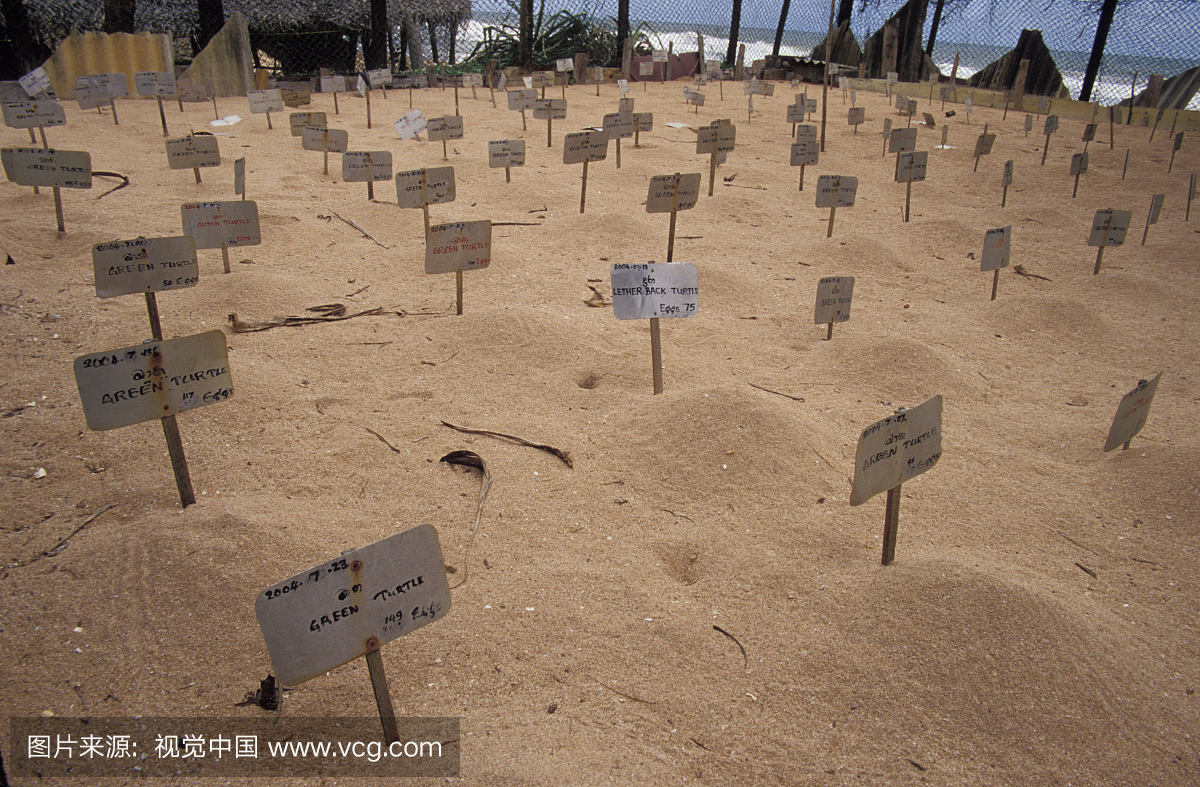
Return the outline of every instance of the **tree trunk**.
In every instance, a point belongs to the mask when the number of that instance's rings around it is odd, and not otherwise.
[[[533,21],[533,0],[520,0],[519,41],[519,65],[524,68],[532,68]]]
[[[629,0],[618,0],[617,29],[617,39],[615,51],[616,63],[611,63],[608,65],[621,66],[620,60],[624,51],[625,43],[629,36],[630,32],[629,9]]]
[[[740,20],[742,0],[733,0],[732,12],[730,26],[730,40],[725,59],[725,63],[733,63],[736,58],[740,28]]]
[[[835,28],[841,25],[842,23],[850,20],[852,15],[854,0],[840,0],[837,17],[835,23]]]
[[[1092,91],[1101,64],[1108,35],[1114,18],[1118,0],[1104,0],[1089,61],[1086,68],[1079,98],[1080,101],[1086,102],[1090,101]]]
[[[225,22],[225,16],[222,0],[197,0],[198,30],[198,44],[200,49],[207,45],[211,38],[221,30]]]
[[[401,70],[416,70],[415,66],[410,66],[408,60],[408,48],[407,44],[408,40],[408,23],[403,23],[401,27],[400,40],[400,46],[398,63]]]
[[[135,0],[104,0],[104,19],[103,32],[108,33],[122,32],[129,33],[134,33]]]
[[[450,65],[456,65],[456,53],[457,37],[458,23],[450,23],[449,44],[449,50],[448,60]]]
[[[388,36],[387,5],[387,0],[370,0],[370,33],[365,43],[364,52],[364,64],[367,69],[379,69],[387,66],[387,40]]]
[[[23,0],[0,0],[5,30],[11,46],[7,52],[0,52],[0,68],[4,79],[16,79],[41,64],[50,54],[41,43],[34,38],[29,19]]]
[[[431,58],[433,62],[440,62],[438,55],[435,26],[433,20],[427,21],[430,41]]]
[[[936,4],[926,49],[926,54],[932,57],[935,42],[941,19],[945,0],[936,0]]]
[[[782,38],[790,7],[790,0],[783,0],[779,21],[777,28],[772,52],[773,56],[778,56],[781,45]]]

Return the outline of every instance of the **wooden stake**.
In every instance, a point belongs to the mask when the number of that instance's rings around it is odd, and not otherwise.
[[[659,318],[650,318],[650,325],[651,348],[652,358],[653,391],[655,395],[661,394],[663,390],[662,357]]]
[[[1072,196],[1073,200],[1076,197],[1079,181],[1080,180],[1082,167],[1080,167],[1080,171],[1077,171],[1075,176],[1074,185]]]
[[[214,120],[220,120],[219,111],[217,105],[216,97],[215,94],[212,98],[212,100],[214,111]]]
[[[455,108],[455,115],[457,116],[461,114],[459,107],[458,85],[457,84],[454,86]]]
[[[520,111],[521,113],[523,130],[527,130],[526,119],[526,113],[524,107]]]
[[[57,229],[60,234],[65,233],[65,225],[61,198],[60,187],[53,185],[52,190],[54,203],[56,212],[57,225]]]
[[[671,209],[670,215],[668,244],[666,258],[667,262],[673,262],[673,248],[675,235],[677,212],[678,192],[680,181],[680,176],[677,172],[675,175]]]
[[[389,746],[393,743],[399,742],[400,738],[395,715],[391,700],[384,668],[379,649],[377,648],[366,652],[364,657],[366,661],[374,695],[380,715],[381,724],[385,740]]]
[[[548,108],[547,111],[547,144],[548,148],[552,147],[552,114],[553,110]]]
[[[1105,245],[1103,243],[1099,247],[1093,272],[1093,275],[1097,275],[1100,272]],[[1106,233],[1105,240],[1108,238]]]
[[[456,313],[461,316],[463,313],[463,271],[459,270],[456,273]]]
[[[1130,149],[1127,149],[1126,157],[1125,158],[1122,176],[1122,180],[1125,180],[1130,156]]]
[[[110,96],[110,107],[113,115],[114,125],[119,125],[119,121],[117,111],[115,105],[115,98]]]
[[[221,245],[224,273],[228,274],[231,273],[231,268],[228,250],[227,246]]]
[[[156,96],[164,138],[169,136],[169,134],[165,117],[165,113],[161,96]]]
[[[1041,165],[1045,165],[1051,134],[1047,134],[1046,137]]]
[[[1186,211],[1185,214],[1185,222],[1190,221],[1190,208],[1193,197],[1196,190],[1197,180],[1197,175],[1193,173],[1190,177]]]
[[[511,169],[510,165],[505,167],[506,179],[506,183],[511,183]]]
[[[444,160],[448,161],[447,139],[443,139],[443,156]]]
[[[1156,116],[1156,118],[1148,142],[1152,143],[1158,126],[1161,119],[1166,109],[1160,109]]]
[[[836,211],[836,204],[835,206],[831,206],[828,224],[827,233],[827,238],[832,236],[832,231],[833,229]]]
[[[583,163],[582,185],[581,192],[580,213],[583,214],[585,209],[586,195],[587,177],[589,160],[585,159]]]
[[[911,179],[906,182],[906,192],[905,209],[904,220],[907,224],[910,214],[911,190],[912,183]]]
[[[1110,150],[1113,150],[1115,145],[1114,120],[1117,111],[1115,107],[1108,108],[1108,112],[1110,123]]]
[[[181,502],[183,508],[195,503],[195,496],[175,415],[169,415],[160,418]],[[156,341],[163,339],[155,292],[146,292],[145,297],[152,336]]]
[[[367,182],[368,200],[370,201],[374,200],[373,189],[373,181],[369,179]]]
[[[365,95],[366,105],[367,126],[368,130],[372,128],[371,108],[370,95],[371,91],[369,83],[366,86],[366,91]],[[269,112],[268,117],[269,119]]]
[[[270,109],[266,110],[266,117],[268,124],[268,129],[273,129],[273,125],[272,123]],[[369,123],[368,126],[369,128]]]
[[[335,109],[335,116],[340,114],[338,98],[338,92],[334,90],[333,94],[333,98]],[[410,94],[411,96],[411,89]]]
[[[831,319],[827,326],[827,332],[826,341],[830,341],[832,337],[833,331],[834,323]]]
[[[28,130],[31,142],[31,145],[37,145],[37,140],[33,128],[29,126]],[[44,140],[45,136],[44,128],[39,125],[39,130],[41,131],[43,138],[43,149],[47,149],[49,145],[46,145]],[[35,195],[40,194],[40,188],[37,186],[33,186],[33,191]]]
[[[423,205],[424,226],[426,242],[428,242],[428,238],[430,233],[430,227],[429,208],[428,204]]]
[[[807,165],[800,165],[799,187],[799,191],[803,191],[804,180],[805,166]]]
[[[621,139],[618,137],[616,140],[616,167],[617,169],[621,168]]]
[[[193,168],[195,180],[198,184],[202,182],[200,171],[198,167]]]
[[[894,562],[898,525],[901,485],[888,490],[885,514],[885,525],[882,552],[882,565],[890,565]]]
[[[710,176],[709,181],[708,196],[712,197],[714,192],[713,187],[715,178],[716,162],[717,156],[715,135],[714,134],[713,150],[710,156]]]
[[[994,270],[994,276],[992,285],[991,296],[990,300],[994,301],[996,299],[999,281],[1000,269],[998,268]]]

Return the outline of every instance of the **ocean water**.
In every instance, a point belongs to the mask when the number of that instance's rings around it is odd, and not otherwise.
[[[1200,59],[1172,58],[1150,55],[1122,54],[1106,50],[1106,54],[1090,99],[1109,105],[1128,98],[1136,74],[1138,93],[1145,88],[1150,74],[1160,74],[1169,77],[1200,64]],[[676,52],[692,52],[698,49],[698,34],[704,37],[706,59],[724,59],[729,44],[728,27],[712,25],[696,25],[688,27],[666,22],[647,22],[653,46],[665,49],[672,43]],[[960,53],[958,76],[966,79],[1005,53],[1012,47],[938,40],[932,58],[944,75],[950,75],[956,51]],[[1089,55],[1087,51],[1052,49],[1052,53],[1072,98],[1078,98]],[[476,12],[476,18],[468,21],[458,37],[458,55],[465,58],[482,38],[485,26],[503,23],[515,24],[516,17],[512,14]],[[772,53],[775,30],[758,27],[742,27],[738,44],[745,44],[747,65]],[[780,55],[806,57],[825,36],[825,32],[785,30]],[[1192,99],[1188,109],[1200,110],[1200,95]]]

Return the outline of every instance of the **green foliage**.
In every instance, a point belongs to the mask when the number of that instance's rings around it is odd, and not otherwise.
[[[575,14],[562,10],[543,20],[544,2],[534,23],[532,54],[534,68],[551,70],[558,59],[571,58],[577,53],[588,52],[590,65],[619,66],[621,57],[618,45],[615,18],[600,19],[584,14]],[[463,64],[485,64],[492,58],[497,58],[500,67],[520,65],[520,33],[518,27],[506,24],[485,27],[483,40],[478,44]],[[636,54],[648,54],[651,50],[647,27],[643,23],[629,33]]]

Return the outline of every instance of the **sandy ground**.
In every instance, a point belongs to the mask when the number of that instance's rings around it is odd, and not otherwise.
[[[52,147],[91,151],[93,168],[129,174],[129,188],[63,192],[67,234],[57,238],[51,193],[0,183],[0,248],[16,263],[0,268],[3,452],[0,596],[0,703],[7,715],[268,717],[240,700],[272,669],[253,609],[260,590],[305,568],[427,521],[437,527],[454,588],[447,617],[386,646],[382,653],[398,714],[461,717],[462,781],[469,784],[1176,785],[1200,782],[1200,640],[1197,621],[1200,354],[1197,215],[1185,224],[1186,187],[1200,155],[1189,138],[1169,174],[1170,136],[1102,126],[1075,199],[1068,169],[1084,124],[1065,119],[1041,167],[1043,136],[1023,134],[1023,116],[984,109],[950,118],[950,150],[937,150],[943,118],[918,134],[930,177],[912,188],[911,221],[879,133],[885,116],[901,123],[882,94],[860,95],[868,122],[854,135],[840,91],[831,94],[827,148],[798,191],[798,169],[789,168],[788,85],[757,99],[750,122],[740,86],[707,87],[708,104],[695,115],[676,84],[633,87],[637,110],[654,112],[654,130],[589,168],[586,214],[579,214],[581,167],[562,165],[563,137],[616,110],[617,87],[573,87],[547,150],[545,124],[459,91],[466,138],[448,143],[458,200],[431,208],[431,219],[536,223],[494,227],[491,267],[465,274],[465,315],[454,316],[454,276],[425,276],[421,211],[397,209],[392,184],[344,184],[275,117],[273,130],[239,98],[219,102],[240,124],[211,129],[212,104],[166,106],[171,131],[216,130],[225,164],[202,174],[168,170],[155,102],[122,100],[119,119],[68,107],[69,125],[48,130]],[[227,332],[235,397],[178,417],[199,503],[181,511],[158,423],[99,433],[87,430],[72,372],[73,358],[149,338],[142,298],[96,299],[90,249],[105,240],[180,234],[180,203],[233,199],[233,160],[242,155],[261,218],[263,244],[232,250],[233,274],[223,275],[219,252],[202,249],[200,286],[158,297],[167,337],[220,328]],[[585,305],[589,282],[607,293],[611,263],[665,261],[668,217],[643,210],[650,176],[708,168],[689,127],[723,117],[737,124],[737,148],[719,170],[714,196],[679,215],[675,257],[700,268],[700,314],[662,323],[665,394],[652,395],[649,326]],[[934,470],[903,486],[896,564],[880,566],[884,498],[848,505],[857,436],[868,424],[939,393],[945,397],[944,456]],[[407,91],[374,97],[369,131],[361,98],[313,96],[356,150],[392,150],[397,170],[442,165],[442,144],[399,140],[390,124],[409,109]],[[377,712],[362,659],[286,692],[285,716],[372,716]],[[1124,453],[1100,450],[1121,396],[1161,369],[1163,377],[1145,430]],[[852,315],[828,340],[812,319],[816,280],[827,275],[857,276]],[[254,322],[332,303],[383,313],[332,323],[237,334],[226,315]],[[1127,244],[1107,251],[1098,277],[1086,239],[1094,211],[1105,206],[1134,211]],[[1013,261],[1044,280],[1002,271],[997,301],[978,260],[987,228],[1013,225]],[[838,211],[832,239],[813,193],[820,173],[859,176],[857,205]],[[451,449],[477,451],[494,479],[473,541],[480,475],[437,461]],[[511,175],[487,167],[488,140],[525,138],[528,162]],[[519,435],[570,452],[573,470],[544,451],[448,429],[440,421]],[[452,90],[415,94],[426,117],[454,113]],[[973,173],[974,139],[985,122],[1000,136]],[[1151,193],[1167,194],[1161,220],[1139,246]],[[1001,209],[1000,168],[1012,158],[1017,179]],[[3,129],[4,146],[28,145],[25,130]]]

